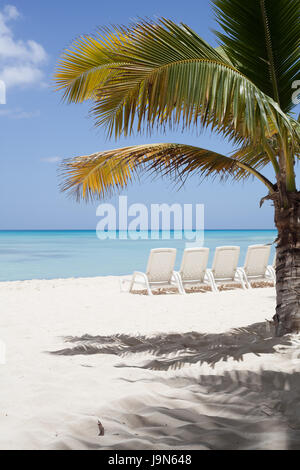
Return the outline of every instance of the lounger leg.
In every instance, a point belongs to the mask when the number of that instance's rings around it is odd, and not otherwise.
[[[274,286],[276,285],[276,272],[273,266],[271,268],[271,274],[273,278]]]
[[[245,277],[246,283],[247,284],[247,288],[251,290],[252,288],[251,283],[248,279],[246,275]]]
[[[219,290],[215,281],[212,273],[208,271],[206,272],[208,273],[206,273],[210,284],[213,292],[218,293],[219,291]]]
[[[268,274],[270,279],[269,280],[273,281],[275,285],[276,279],[276,274],[274,268],[271,266],[269,266],[267,267],[266,276],[268,272]]]
[[[130,283],[129,292],[130,293],[131,293],[134,285],[136,275],[137,274],[133,273],[132,278]]]
[[[181,279],[179,280],[180,286],[180,294],[185,295],[186,295],[186,292],[183,284],[181,280]]]
[[[239,269],[236,274],[241,284],[243,289],[246,290],[246,285],[244,280],[243,271],[242,273]]]
[[[215,293],[219,293],[219,289],[214,279],[212,279],[212,287]]]
[[[181,277],[179,273],[174,271],[173,274],[173,280],[174,280],[179,293],[182,295],[184,295],[186,294]]]
[[[246,273],[244,269],[243,268],[239,268],[239,271],[242,276],[243,276],[244,280],[244,282],[245,282],[248,289],[252,289],[251,283],[249,281]]]
[[[145,276],[145,282],[147,291],[149,296],[153,296],[153,294],[151,290],[151,289],[147,276]]]

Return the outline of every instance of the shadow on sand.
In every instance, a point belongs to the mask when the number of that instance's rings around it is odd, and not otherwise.
[[[119,367],[136,367],[141,369],[162,370],[182,368],[174,373],[149,373],[144,376],[124,373],[119,380],[130,385],[131,393],[101,408],[95,407],[95,413],[105,425],[107,432],[100,442],[79,426],[73,437],[72,446],[79,444],[85,448],[124,450],[137,449],[211,449],[215,450],[228,449],[300,449],[300,373],[293,368],[288,354],[279,354],[277,350],[291,347],[290,338],[275,338],[262,322],[245,328],[232,330],[223,334],[202,334],[194,332],[181,334],[161,334],[150,337],[125,335],[68,337],[69,347],[52,353],[61,356],[108,354],[134,359],[133,365],[124,364]],[[284,370],[240,370],[234,368],[234,362],[230,362],[230,369],[216,374],[212,369],[199,370],[182,367],[187,364],[207,363],[212,367],[222,360],[242,361],[247,353],[274,355],[272,364],[278,365]],[[155,356],[140,364],[142,353]],[[57,442],[57,448],[65,448],[67,443]]]
[[[124,399],[116,403],[110,413],[117,414],[118,426],[114,429],[118,436],[117,441],[109,443],[108,449],[146,448],[231,450],[260,449],[273,449],[300,450],[300,372],[291,374],[272,371],[263,371],[256,373],[249,371],[233,371],[220,375],[202,375],[197,378],[187,377],[175,377],[169,378],[157,377],[148,380],[147,386],[153,386],[153,381],[161,383],[161,392],[151,398],[138,396],[133,400]],[[108,420],[109,413],[102,417]]]
[[[266,323],[257,323],[247,327],[236,329],[220,334],[202,334],[197,332],[166,334],[159,334],[151,337],[141,336],[132,336],[123,334],[108,336],[95,336],[85,335],[81,337],[65,337],[65,341],[73,345],[67,348],[52,352],[52,354],[68,356],[81,355],[109,354],[123,357],[129,355],[144,353],[152,354],[154,358],[139,367],[156,370],[165,370],[180,367],[186,364],[205,363],[213,365],[221,360],[226,361],[231,358],[237,361],[243,360],[243,356],[248,353],[261,354],[270,354],[275,352],[274,346],[290,344],[288,338],[277,338],[269,331]]]

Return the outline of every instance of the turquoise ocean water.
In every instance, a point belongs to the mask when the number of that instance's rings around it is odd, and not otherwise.
[[[150,249],[160,247],[175,247],[178,251],[176,264],[178,269],[182,253],[185,247],[186,240],[160,240],[143,239],[139,240],[110,240],[99,240],[95,231],[0,231],[0,281],[5,281],[78,277],[86,277],[128,274],[135,270],[145,270]],[[248,245],[254,244],[273,243],[276,236],[276,230],[207,230],[205,234],[204,245],[210,248],[210,264],[212,260],[214,247],[225,245],[237,245],[241,246],[240,265],[243,264]],[[275,249],[273,244],[271,258]]]

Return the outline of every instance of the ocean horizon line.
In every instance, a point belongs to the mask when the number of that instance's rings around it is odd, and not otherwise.
[[[137,230],[122,230],[118,229],[114,230],[101,230],[101,231],[94,229],[0,229],[0,233],[15,232],[99,232],[103,233],[112,232],[149,232],[147,233],[156,232],[177,232],[200,231],[192,227],[192,229],[183,229],[181,230],[177,229],[173,229],[145,230],[135,231]],[[259,229],[251,228],[240,228],[236,229],[232,228],[211,228],[209,229],[204,229],[204,232],[213,231],[256,231],[254,232],[261,231],[276,231],[276,228],[257,228]]]

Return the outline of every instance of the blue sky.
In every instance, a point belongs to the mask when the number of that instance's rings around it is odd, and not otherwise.
[[[89,105],[67,105],[62,103],[60,95],[53,91],[52,76],[60,54],[77,36],[94,32],[98,26],[112,24],[125,24],[138,17],[155,17],[163,16],[189,24],[205,39],[214,44],[214,37],[211,29],[216,26],[208,0],[182,2],[171,0],[144,2],[135,0],[107,2],[96,0],[65,0],[61,1],[15,0],[11,4],[0,2],[0,77],[7,82],[7,103],[0,106],[0,167],[1,175],[0,198],[0,229],[94,229],[97,223],[96,204],[76,203],[60,193],[58,187],[57,168],[59,161],[63,158],[92,153],[99,150],[148,142],[178,142],[196,145],[229,154],[231,146],[220,138],[208,133],[199,136],[178,132],[159,135],[131,137],[117,142],[107,140],[104,132],[93,127],[93,122],[88,115]],[[205,226],[211,229],[234,228],[273,228],[273,211],[268,203],[259,210],[259,201],[267,192],[260,182],[250,181],[244,184],[228,182],[220,184],[211,180],[201,184],[194,178],[189,181],[184,189],[178,191],[166,180],[153,183],[149,180],[136,183],[123,193],[128,195],[129,203],[141,202],[146,204],[164,202],[205,203]]]

